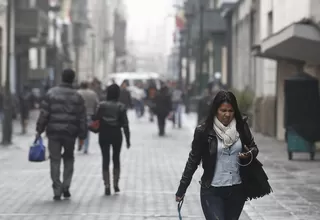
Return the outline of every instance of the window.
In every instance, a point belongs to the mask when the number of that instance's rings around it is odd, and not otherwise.
[[[29,7],[31,8],[35,8],[37,5],[37,0],[29,0]]]
[[[218,0],[210,0],[209,3],[209,8],[212,9],[216,9],[217,8]]]
[[[271,10],[268,14],[268,21],[267,25],[268,31],[268,35],[271,35],[273,32],[273,13]]]
[[[251,12],[250,27],[250,45],[253,46],[256,42],[255,35],[256,37],[256,22],[257,24],[256,18],[257,20],[256,12],[254,11]]]
[[[29,51],[29,59],[30,69],[34,69],[33,70],[38,68],[38,52],[37,48],[30,48]]]
[[[41,47],[40,50],[40,67],[41,69],[45,69],[46,67],[46,58],[47,60],[46,54],[47,56],[46,52],[46,48],[45,47]]]

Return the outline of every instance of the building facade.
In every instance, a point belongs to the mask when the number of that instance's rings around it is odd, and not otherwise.
[[[277,119],[276,134],[276,138],[283,140],[285,136],[284,119],[284,79],[290,76],[298,73],[302,69],[307,73],[320,79],[319,67],[320,61],[318,54],[320,47],[320,33],[319,29],[320,13],[320,4],[318,0],[295,1],[284,0],[282,1],[270,0],[268,1],[261,1],[261,27],[265,27],[261,34],[261,41],[258,53],[260,56],[270,58],[277,61],[276,90],[277,91],[276,106],[276,121]]]
[[[319,25],[320,17],[320,3],[316,0],[296,1],[284,0],[280,1],[274,0],[239,0],[229,12],[232,22],[232,42],[231,40],[232,49],[227,51],[232,53],[231,60],[232,66],[232,87],[241,90],[248,88],[255,92],[255,100],[253,110],[254,121],[253,126],[255,130],[271,136],[276,136],[277,139],[284,140],[285,136],[284,117],[284,80],[288,77],[292,76],[303,70],[305,72],[319,79],[320,79],[320,62],[318,54],[320,43],[320,29]]]
[[[258,57],[251,51],[261,43],[263,34],[270,31],[261,18],[264,12],[261,4],[265,1],[255,0],[240,0],[231,7],[225,14],[225,18],[230,20],[231,41],[228,52],[229,64],[233,66],[230,67],[231,73],[229,72],[231,80],[231,87],[239,91],[249,91],[254,94],[255,98],[251,111],[253,123],[253,128],[257,131],[267,135],[274,136],[276,131],[275,105],[276,83],[276,72],[277,68],[276,61],[270,59]]]
[[[121,63],[118,59],[125,55],[126,39],[126,8],[124,3],[122,0],[118,1],[114,0],[91,0],[87,1],[88,9],[88,18],[90,27],[87,30],[85,36],[85,45],[80,49],[79,76],[79,80],[90,80],[94,78],[101,80],[105,78],[108,73],[114,72],[117,64]]]

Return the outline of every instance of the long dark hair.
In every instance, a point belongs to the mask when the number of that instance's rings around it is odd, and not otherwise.
[[[212,129],[213,123],[219,107],[224,103],[229,103],[232,107],[234,111],[234,115],[237,123],[237,128],[238,128],[243,125],[243,120],[242,115],[239,109],[237,101],[235,95],[231,92],[222,90],[218,92],[215,97],[211,104],[209,113],[205,121],[204,120],[205,129],[208,130]]]

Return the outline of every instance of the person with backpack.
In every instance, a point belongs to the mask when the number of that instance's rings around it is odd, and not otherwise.
[[[130,142],[130,134],[129,123],[127,115],[127,110],[125,104],[119,102],[120,92],[120,88],[117,84],[113,84],[107,87],[107,92],[106,101],[101,102],[96,113],[92,119],[95,121],[99,121],[99,144],[101,149],[102,157],[102,170],[103,178],[105,189],[105,195],[111,195],[110,182],[110,174],[109,170],[110,158],[110,149],[112,146],[113,157],[113,186],[116,193],[120,192],[119,184],[120,174],[120,156],[123,138],[121,129],[123,129],[125,136],[127,147],[129,149],[131,145]]]

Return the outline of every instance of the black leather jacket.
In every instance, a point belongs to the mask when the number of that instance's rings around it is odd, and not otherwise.
[[[213,129],[210,131],[206,131],[204,124],[200,124],[195,130],[194,134],[194,138],[192,142],[192,149],[190,153],[189,152],[189,157],[184,170],[176,196],[181,197],[184,195],[192,179],[192,177],[202,160],[202,166],[204,170],[200,183],[202,187],[209,188],[211,185],[214,174],[216,164],[217,152],[217,138],[215,133]],[[258,149],[255,143],[249,127],[245,118],[242,128],[237,127],[243,147],[245,144],[252,152],[254,159],[258,154]],[[243,176],[243,172],[240,166],[240,173],[241,179]],[[248,161],[241,161],[242,164],[246,164]],[[246,152],[242,146],[243,149],[242,152]]]
[[[127,144],[130,144],[130,135],[129,124],[125,105],[119,102],[115,101],[104,101],[99,104],[99,106],[98,110],[95,116],[93,116],[93,120],[100,120],[100,134],[102,134],[104,130],[107,130],[111,128],[119,129],[123,128]]]

